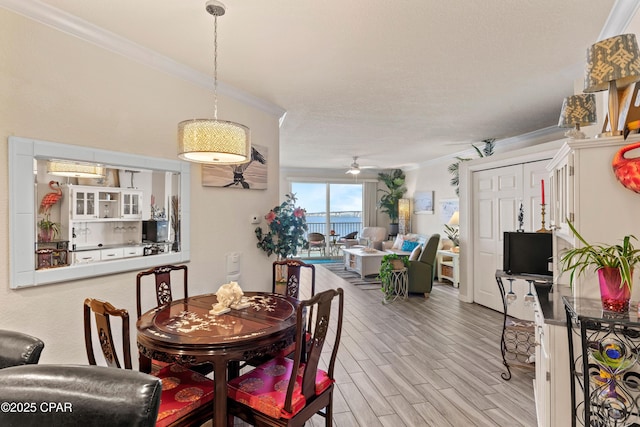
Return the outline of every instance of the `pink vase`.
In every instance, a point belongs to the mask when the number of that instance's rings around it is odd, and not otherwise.
[[[631,283],[628,287],[626,281],[621,287],[621,276],[618,268],[610,267],[605,267],[598,270],[602,306],[605,311],[621,313],[625,313],[629,311],[630,293]],[[634,274],[632,269],[631,274]]]

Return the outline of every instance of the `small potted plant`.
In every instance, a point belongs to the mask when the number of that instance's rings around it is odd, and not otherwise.
[[[401,256],[395,253],[391,253],[383,256],[379,273],[379,277],[382,283],[382,287],[381,289],[384,295],[384,300],[387,301],[391,299],[396,290],[394,288],[391,283],[394,270],[395,271],[400,270],[405,267],[409,268],[409,261],[407,256]]]
[[[628,312],[634,268],[640,261],[640,249],[635,249],[631,240],[638,240],[632,235],[625,235],[621,244],[610,245],[598,244],[589,244],[578,232],[572,224],[568,222],[569,227],[573,233],[584,246],[577,248],[573,248],[564,252],[561,259],[563,271],[570,271],[570,283],[571,287],[576,278],[592,268],[598,274],[603,310],[621,313]]]
[[[449,225],[448,224],[444,224],[444,231],[447,236],[452,242],[454,246],[454,248],[459,247],[459,231],[458,227]]]
[[[50,242],[58,236],[59,232],[59,224],[50,220],[50,215],[46,214],[37,224],[39,231],[38,237],[38,241],[43,242]]]

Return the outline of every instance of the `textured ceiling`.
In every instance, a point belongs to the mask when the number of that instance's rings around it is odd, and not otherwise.
[[[346,168],[357,154],[361,165],[384,167],[406,167],[469,148],[468,144],[491,138],[504,139],[556,125],[563,98],[574,93],[574,81],[582,76],[587,47],[598,39],[615,1],[611,0],[491,0],[477,1],[407,0],[391,1],[367,0],[226,0],[227,14],[219,19],[219,80],[287,110],[281,129],[281,167]],[[213,66],[213,18],[204,11],[204,0],[111,0],[107,1],[65,0],[43,0],[47,4],[156,51],[201,72],[211,75]],[[221,119],[236,120],[220,112]]]

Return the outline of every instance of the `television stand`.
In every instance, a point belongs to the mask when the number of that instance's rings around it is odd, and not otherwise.
[[[503,279],[505,279],[511,283],[515,280],[519,279],[527,281],[531,287],[534,283],[539,286],[542,285],[544,289],[550,290],[553,282],[553,276],[529,274],[509,274],[501,270],[497,270],[495,274],[496,281],[499,289],[503,307],[503,320],[500,346],[503,364],[506,368],[507,372],[500,373],[503,380],[510,380],[512,376],[508,359],[510,359],[512,364],[516,363],[523,366],[531,367],[533,358],[535,353],[535,322],[520,319],[508,315],[509,294],[505,290]],[[511,293],[511,285],[508,292]]]

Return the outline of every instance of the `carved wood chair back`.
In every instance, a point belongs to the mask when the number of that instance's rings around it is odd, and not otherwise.
[[[131,359],[130,340],[129,317],[127,310],[121,309],[117,309],[110,303],[95,299],[87,298],[84,302],[84,327],[85,343],[88,360],[90,365],[97,365],[94,351],[91,314],[94,314],[97,336],[101,351],[108,367],[122,368],[118,355],[112,333],[111,324],[111,316],[121,318],[122,332],[122,350],[124,369],[132,369]]]
[[[296,259],[286,259],[281,261],[274,261],[272,268],[272,276],[273,280],[272,287],[272,292],[277,292],[299,299],[301,276],[306,269],[311,275],[311,288],[309,296],[315,296],[315,266]],[[276,289],[281,283],[285,283],[285,289]]]
[[[292,360],[282,357],[274,359],[233,380],[229,384],[228,409],[229,413],[253,425],[287,426],[300,426],[317,413],[325,417],[326,426],[332,425],[333,408],[334,368],[340,341],[343,316],[343,290],[339,288],[322,292],[307,300],[301,302],[296,311],[296,331],[295,352]],[[319,371],[318,367],[325,342],[330,343],[331,353],[326,370]],[[273,391],[267,386],[252,390],[244,389],[244,384],[270,383],[274,383]],[[336,304],[338,311],[334,322],[330,326],[332,311]],[[311,339],[307,344],[307,325],[312,324]],[[287,384],[286,393],[278,387],[279,384]],[[270,404],[265,404],[264,395],[268,395]],[[264,382],[255,381],[263,377]]]
[[[173,301],[171,278],[173,271],[183,271],[184,298],[188,298],[188,269],[186,265],[165,265],[155,267],[137,274],[136,281],[137,315],[137,319],[142,315],[141,300],[141,289],[143,277],[153,275],[155,279],[155,291],[157,306],[165,305]]]

